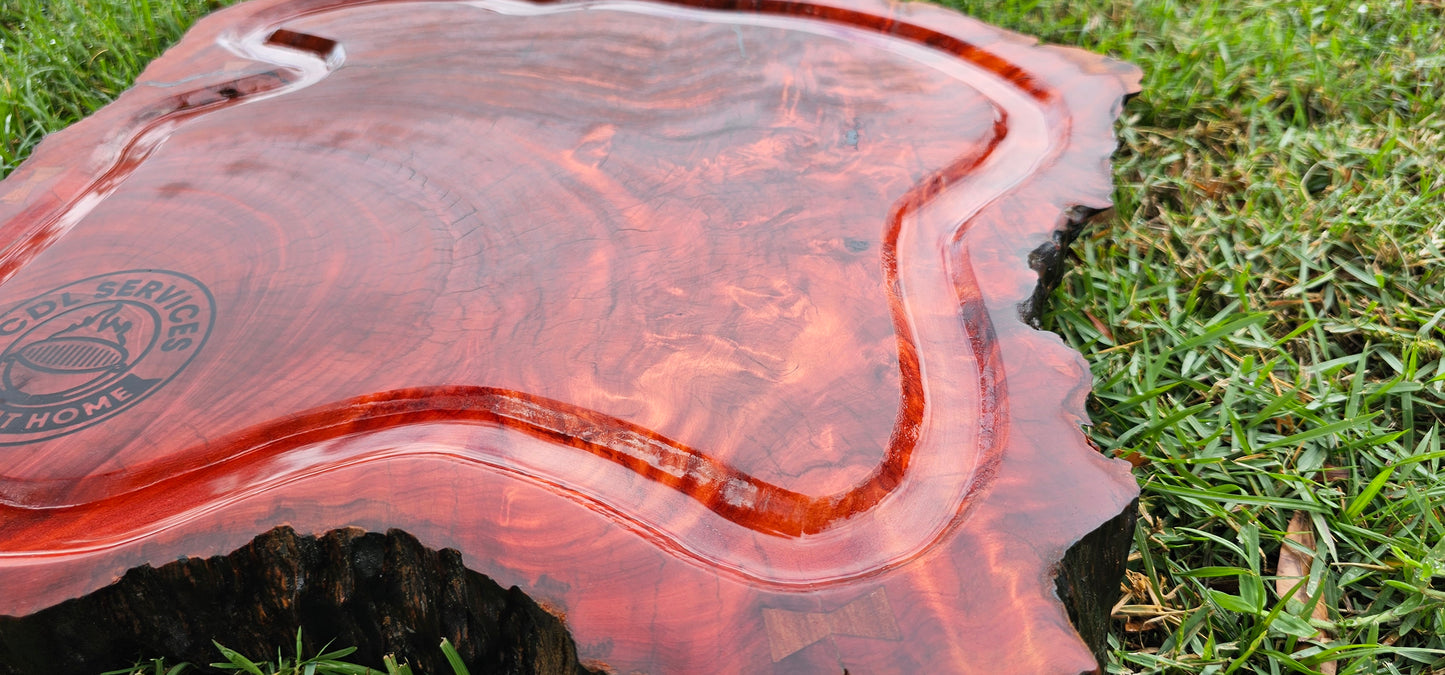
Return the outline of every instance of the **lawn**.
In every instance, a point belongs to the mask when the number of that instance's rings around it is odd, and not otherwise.
[[[1133,461],[1143,490],[1140,525],[1120,601],[1111,673],[1445,673],[1445,498],[1441,422],[1445,417],[1445,46],[1445,5],[1439,0],[1020,1],[1004,3],[958,0],[958,8],[994,24],[1135,62],[1144,70],[1143,92],[1126,105],[1118,129],[1115,206],[1084,233],[1044,322],[1087,357],[1095,375],[1091,435],[1106,453]],[[183,0],[0,0],[0,171],[8,173],[44,134],[62,128],[115,96],[196,17],[225,2]]]

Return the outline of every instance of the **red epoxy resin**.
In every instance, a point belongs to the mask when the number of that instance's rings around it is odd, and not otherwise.
[[[1137,492],[1126,465],[1098,457],[1078,430],[1090,375],[1078,355],[1018,318],[1037,281],[1027,256],[1058,229],[1070,207],[1107,205],[1113,115],[1139,78],[1133,68],[1077,51],[1045,47],[934,6],[873,2],[368,2],[257,0],[208,17],[115,103],[45,142],[0,190],[0,614],[25,614],[107,584],[132,565],[228,551],[272,526],[404,528],[430,546],[459,548],[474,568],[563,612],[584,659],[625,672],[1080,672],[1095,667],[1052,592],[1052,569],[1069,546],[1125,507]]]

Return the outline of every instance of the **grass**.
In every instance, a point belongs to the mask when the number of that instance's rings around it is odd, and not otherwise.
[[[221,0],[0,0],[0,176],[11,172],[43,136],[78,120],[129,88],[146,64],[178,39],[186,27],[206,13],[234,1]]]
[[[1441,427],[1445,409],[1445,4],[1438,0],[1095,0],[994,2],[952,0],[961,10],[1005,27],[1133,61],[1145,69],[1144,91],[1125,107],[1116,162],[1116,209],[1085,234],[1045,321],[1094,364],[1093,435],[1107,453],[1134,461],[1143,490],[1141,522],[1116,614],[1120,623],[1108,670],[1115,673],[1445,673],[1445,489]],[[8,172],[44,133],[61,128],[112,97],[193,18],[220,3],[197,0],[0,1],[0,168]],[[1282,563],[1300,567],[1304,582],[1278,572]]]
[[[961,9],[1002,25],[1134,61],[1146,70],[1143,92],[1125,110],[1116,165],[1116,213],[1075,247],[1078,259],[1056,294],[1046,324],[1086,355],[1094,368],[1093,435],[1109,453],[1135,461],[1143,490],[1143,515],[1119,616],[1125,619],[1113,672],[1421,673],[1441,670],[1445,651],[1445,482],[1441,478],[1445,259],[1445,7],[1437,2],[1084,1],[1061,4],[1029,3],[1007,9],[964,2]],[[1282,549],[1303,554],[1308,572],[1305,601],[1323,606],[1319,620],[1296,599],[1282,603],[1275,572]],[[1311,529],[1318,543],[1303,550],[1286,533]],[[1306,641],[1318,628],[1334,636],[1325,646]]]

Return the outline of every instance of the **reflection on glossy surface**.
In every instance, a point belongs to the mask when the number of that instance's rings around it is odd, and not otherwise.
[[[102,585],[130,564],[227,550],[272,525],[403,527],[431,545],[460,548],[474,567],[564,609],[583,656],[619,669],[812,672],[821,669],[1074,672],[1091,666],[1045,581],[1062,551],[1133,498],[1127,471],[1092,454],[1076,428],[1088,370],[1053,338],[1022,326],[1015,309],[1036,283],[1026,255],[1053,232],[1068,205],[1103,206],[1113,107],[1138,76],[1130,69],[1079,53],[1040,48],[935,7],[879,4],[409,2],[261,0],[209,17],[115,104],[48,142],[0,188],[0,311],[0,520],[0,613],[24,613]]]

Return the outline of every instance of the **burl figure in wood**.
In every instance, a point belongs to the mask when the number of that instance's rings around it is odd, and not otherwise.
[[[1090,370],[1059,338],[1027,325],[1041,262],[1085,210],[1107,206],[1113,117],[1139,80],[1135,69],[1075,50],[1045,47],[935,6],[859,1],[602,0],[598,2],[257,0],[209,16],[112,105],[47,140],[0,190],[0,614],[20,616],[103,587],[132,566],[227,552],[280,523],[311,533],[347,526],[406,530],[428,547],[459,549],[468,567],[523,591],[563,618],[589,666],[654,673],[1081,673],[1098,667],[1060,602],[1069,585],[1056,583],[1065,553],[1107,522],[1124,523],[1137,489],[1126,464],[1099,456],[1080,431]]]

